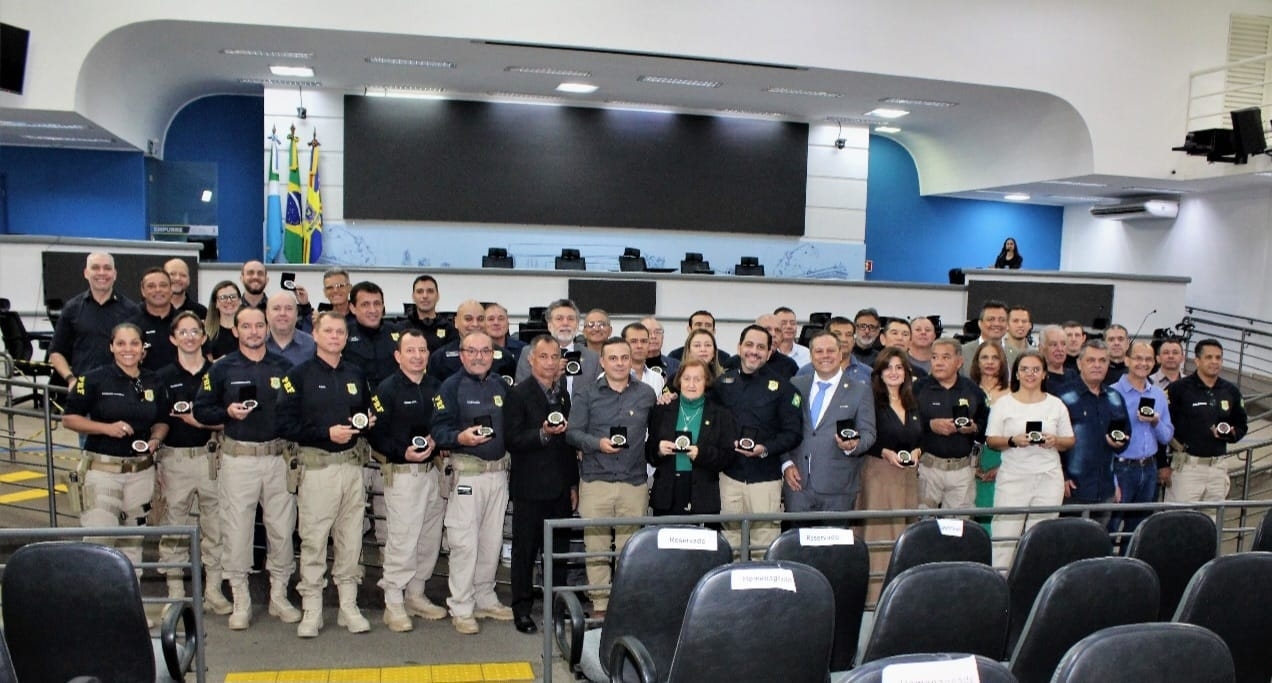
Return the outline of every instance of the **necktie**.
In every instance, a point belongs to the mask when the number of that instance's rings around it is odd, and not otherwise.
[[[816,425],[827,393],[827,389],[831,386],[830,382],[819,382],[817,384],[817,389],[810,407],[810,416],[812,424]]]

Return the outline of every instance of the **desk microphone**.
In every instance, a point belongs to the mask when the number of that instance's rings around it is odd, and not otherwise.
[[[1131,338],[1130,341],[1132,341],[1137,338],[1142,329],[1144,325],[1151,316],[1157,313],[1157,309],[1152,309],[1149,313],[1145,315],[1135,333]]]

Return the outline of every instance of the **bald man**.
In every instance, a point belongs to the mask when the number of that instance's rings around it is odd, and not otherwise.
[[[458,305],[453,323],[458,333],[456,338],[430,355],[428,366],[428,374],[441,382],[460,371],[463,366],[461,351],[462,339],[470,334],[485,331],[485,308],[482,303],[475,300],[465,300]],[[505,378],[506,384],[511,385],[516,375],[517,360],[501,346],[493,345],[493,360],[490,371]]]
[[[180,258],[173,258],[163,264],[163,269],[168,275],[171,281],[171,288],[172,292],[171,303],[179,311],[189,310],[194,312],[201,318],[206,318],[207,308],[197,301],[197,295],[189,290],[191,279],[189,268],[185,261]]]

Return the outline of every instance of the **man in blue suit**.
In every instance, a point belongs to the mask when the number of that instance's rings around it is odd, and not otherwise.
[[[785,508],[787,512],[832,511],[852,511],[860,485],[861,456],[867,452],[875,440],[875,411],[869,385],[851,380],[842,369],[838,339],[830,332],[820,332],[812,338],[809,346],[815,373],[791,379],[792,383],[801,396],[804,408],[802,440],[799,446],[784,455],[783,470]]]

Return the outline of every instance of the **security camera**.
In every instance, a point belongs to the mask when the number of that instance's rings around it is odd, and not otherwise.
[[[307,119],[307,107],[301,106],[296,108],[298,118],[303,120]]]
[[[836,148],[841,150],[845,148],[846,144],[846,138],[837,138],[834,143]]]

